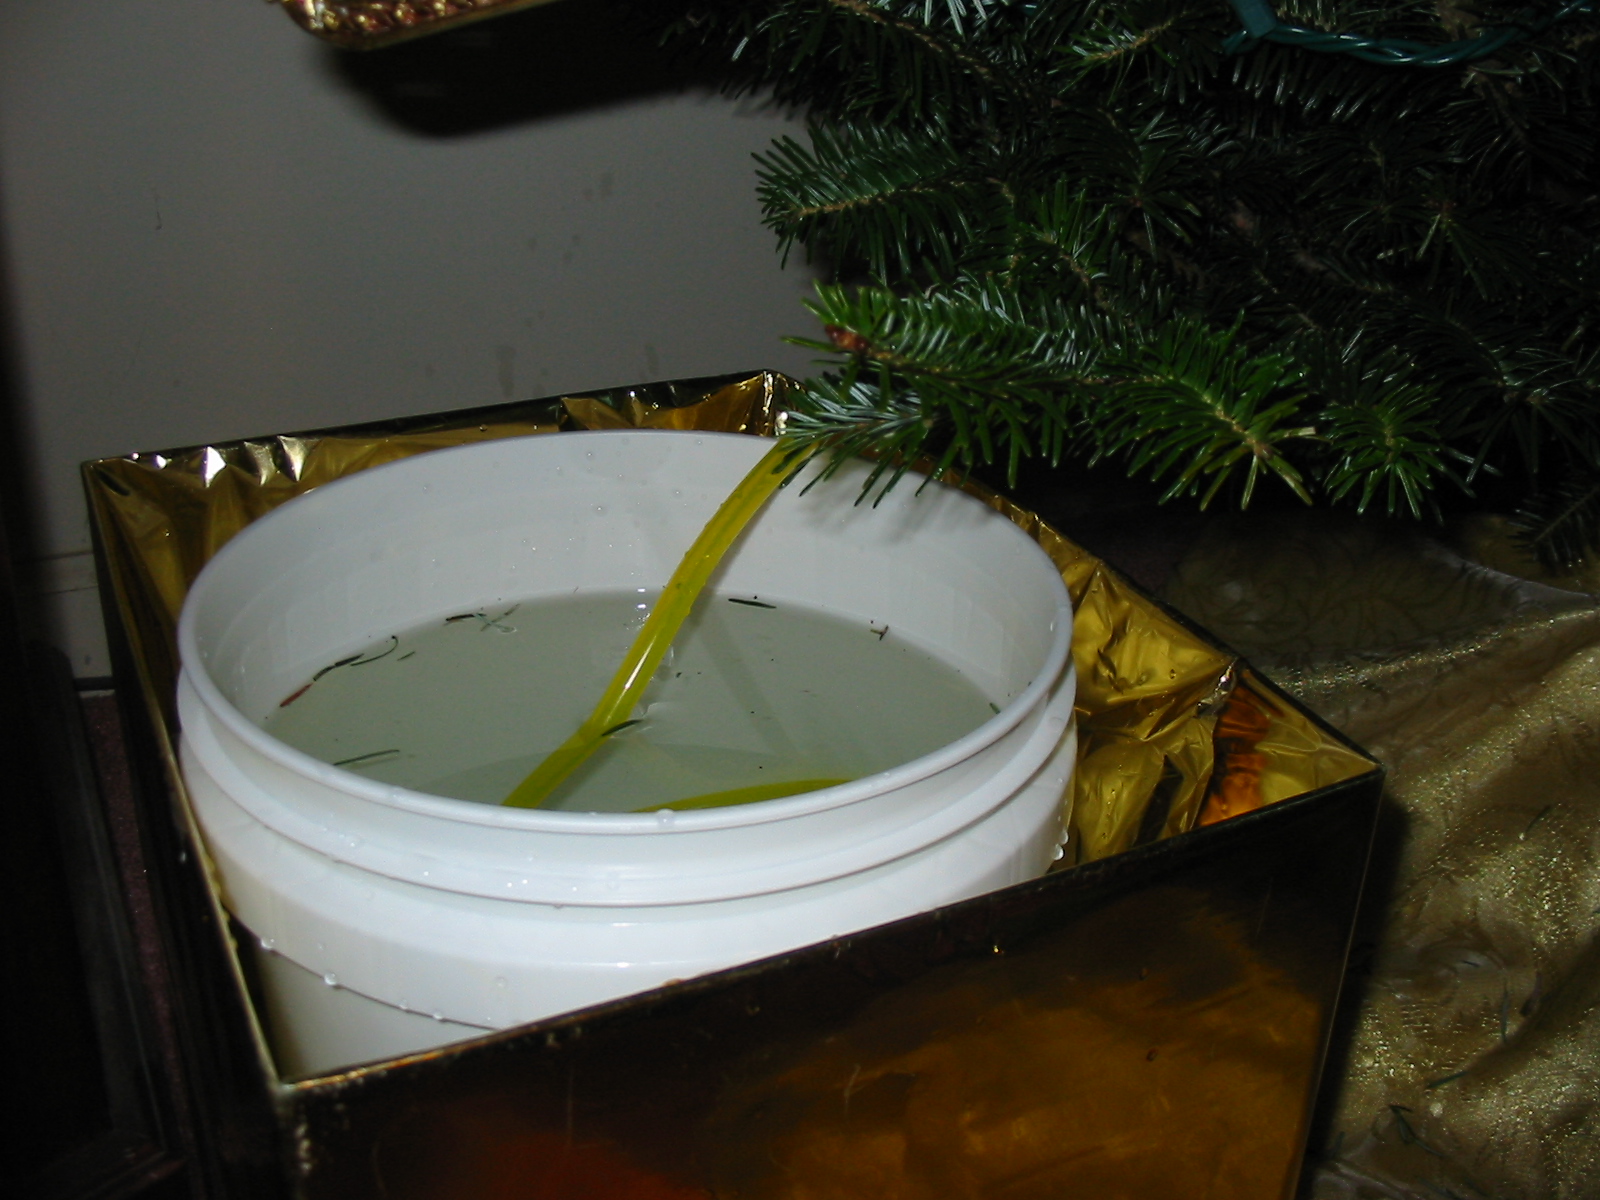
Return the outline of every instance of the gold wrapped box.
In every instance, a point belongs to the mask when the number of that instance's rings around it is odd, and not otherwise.
[[[284,1195],[350,1200],[634,1197],[733,1200],[929,1200],[1135,1197],[1276,1200],[1293,1194],[1366,866],[1383,775],[1379,766],[1220,647],[1017,504],[972,484],[970,489],[1031,533],[1060,568],[1075,600],[1081,746],[1068,861],[1045,878],[878,928],[548,1021],[317,1079],[279,1079],[252,993],[252,965],[198,839],[174,757],[175,621],[189,583],[214,551],[251,520],[320,483],[411,454],[491,438],[608,427],[693,428],[770,435],[782,407],[785,379],[761,372],[101,460],[84,465],[158,908],[192,1098],[208,1129],[201,1172],[229,1196]]]

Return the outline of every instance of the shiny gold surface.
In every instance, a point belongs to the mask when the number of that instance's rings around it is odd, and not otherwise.
[[[651,1196],[807,1200],[957,1197],[1214,1197],[1218,1200],[1281,1200],[1292,1192],[1366,854],[1377,781],[1373,766],[1243,666],[1026,510],[973,484],[968,488],[1031,533],[1060,568],[1079,609],[1074,642],[1082,755],[1074,792],[1072,869],[966,904],[580,1016],[278,1089],[279,1109],[299,1148],[293,1167],[308,1198]],[[787,381],[764,374],[536,402],[352,430],[275,437],[88,463],[85,470],[112,595],[183,806],[171,758],[172,628],[186,588],[207,558],[248,522],[319,483],[401,457],[471,440],[582,428],[662,426],[772,434]]]
[[[1389,763],[1391,905],[1357,956],[1368,964],[1359,1016],[1314,1193],[1318,1200],[1358,1197],[1489,1196],[1535,1200],[1600,1196],[1600,604],[1593,595],[1557,589],[1483,567],[1414,532],[1328,518],[1226,524],[1208,535],[1177,571],[1168,598],[1247,653],[1263,670]],[[1460,543],[1501,567],[1537,571],[1504,537],[1501,522],[1474,521]]]
[[[552,0],[278,0],[291,18],[308,32],[347,49],[371,49],[521,9],[548,3]]]

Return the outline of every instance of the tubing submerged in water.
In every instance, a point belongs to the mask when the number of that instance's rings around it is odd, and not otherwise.
[[[810,454],[779,441],[734,488],[685,554],[592,713],[565,742],[550,754],[501,802],[508,807],[537,808],[612,735],[634,723],[630,717],[709,578],[740,533],[773,494]],[[806,781],[814,786],[771,791],[791,785],[776,784],[693,797],[655,808],[689,809],[748,803],[838,784],[846,780]]]

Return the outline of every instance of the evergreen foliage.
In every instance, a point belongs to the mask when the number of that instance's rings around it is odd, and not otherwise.
[[[1476,39],[1493,52],[1468,63],[1396,65],[1266,41],[1229,53],[1241,17],[1223,0],[641,0],[678,40],[728,62],[733,90],[763,89],[811,114],[810,145],[785,138],[760,157],[760,200],[782,247],[822,256],[838,277],[809,304],[826,330],[831,366],[806,384],[790,431],[843,452],[878,451],[892,474],[917,455],[958,470],[1031,456],[1117,458],[1177,494],[1247,503],[1268,486],[1314,501],[1423,518],[1464,493],[1516,511],[1531,545],[1552,565],[1600,550],[1600,8],[1545,0],[1543,13],[1495,0],[1294,0],[1275,9],[1285,25],[1424,44]]]

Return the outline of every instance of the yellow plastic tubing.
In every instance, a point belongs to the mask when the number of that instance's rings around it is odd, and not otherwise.
[[[707,581],[735,539],[797,464],[788,461],[795,450],[780,441],[758,462],[728,496],[683,557],[593,712],[572,736],[546,758],[501,802],[506,806],[540,808],[555,789],[602,745],[607,737],[634,723],[629,718]],[[837,784],[844,780],[809,780],[794,784],[774,784],[693,798],[655,807],[694,808],[751,802]]]

